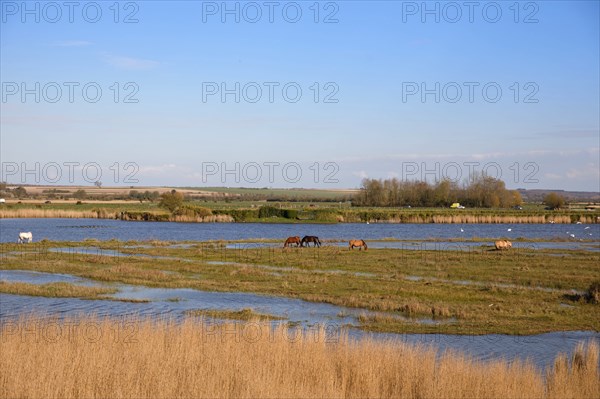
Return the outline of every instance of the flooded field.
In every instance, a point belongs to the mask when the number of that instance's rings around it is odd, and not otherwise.
[[[440,349],[449,349],[463,352],[478,360],[519,359],[529,359],[540,368],[549,367],[558,353],[572,354],[578,342],[596,341],[600,344],[600,333],[585,331],[568,331],[526,336],[515,336],[499,334],[471,335],[444,334],[444,325],[453,321],[440,321],[424,318],[411,319],[411,323],[426,323],[439,325],[439,333],[429,334],[408,334],[370,333],[356,329],[358,315],[372,313],[364,310],[278,297],[239,293],[208,292],[191,289],[174,289],[152,288],[122,284],[109,284],[119,291],[109,297],[116,299],[143,300],[148,302],[137,303],[109,300],[85,300],[74,298],[50,298],[0,294],[0,321],[5,323],[25,315],[69,317],[94,316],[115,318],[132,316],[181,320],[186,317],[185,312],[193,309],[236,310],[250,308],[258,312],[283,317],[283,323],[308,329],[317,325],[324,326],[331,335],[347,330],[352,338],[371,337],[384,340],[398,340],[412,344],[431,345]],[[58,282],[67,282],[72,284],[101,286],[106,284],[66,274],[57,274],[15,270],[9,271],[2,270],[0,274],[0,280],[11,282],[23,282],[35,284]]]

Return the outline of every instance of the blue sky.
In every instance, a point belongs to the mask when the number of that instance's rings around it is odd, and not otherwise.
[[[337,2],[202,2],[198,1],[74,2],[71,10],[61,2],[2,2],[0,74],[2,85],[0,153],[3,179],[15,183],[92,183],[99,167],[104,185],[246,186],[355,188],[364,177],[436,180],[444,176],[461,182],[474,169],[502,178],[511,187],[600,191],[600,158],[599,2],[473,2],[472,10],[462,2],[341,1]],[[222,88],[230,91],[222,99]]]

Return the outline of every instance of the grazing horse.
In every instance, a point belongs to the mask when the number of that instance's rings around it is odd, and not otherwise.
[[[302,247],[306,246],[304,245],[305,243],[308,248],[310,242],[312,242],[316,248],[321,246],[321,242],[318,237],[314,236],[304,236],[301,241],[301,247]]]
[[[32,233],[30,232],[20,232],[19,235],[18,239],[18,243],[24,243],[26,242],[31,243],[32,241]]]
[[[363,240],[350,240],[349,243],[349,250],[352,249],[356,248],[354,247],[359,247],[359,251],[363,249],[364,246],[365,252],[368,248],[366,242]]]
[[[284,248],[285,248],[294,244],[297,246],[295,247],[301,246],[301,240],[299,236],[293,236],[287,238],[284,244]]]
[[[495,246],[496,250],[499,250],[508,249],[512,248],[512,244],[510,241],[506,240],[500,240],[495,242]]]

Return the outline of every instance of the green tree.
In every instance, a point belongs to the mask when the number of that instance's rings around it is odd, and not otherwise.
[[[73,197],[76,199],[81,200],[85,199],[87,196],[86,190],[80,189],[73,193]]]
[[[27,197],[27,192],[25,188],[21,186],[17,187],[18,188],[13,189],[13,195],[18,198],[22,198]]]
[[[558,209],[562,208],[565,204],[566,202],[563,196],[553,192],[546,195],[544,199],[544,204],[548,207],[552,209]]]
[[[176,190],[172,190],[171,192],[162,194],[161,196],[161,200],[159,204],[160,207],[167,209],[172,213],[182,206],[184,201],[184,197],[182,193],[177,192]]]

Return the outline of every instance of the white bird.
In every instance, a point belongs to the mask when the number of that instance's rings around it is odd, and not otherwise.
[[[460,231],[463,232],[465,231],[461,228]]]
[[[574,234],[570,234],[570,235],[573,239],[575,236]]]
[[[366,223],[367,224],[369,224],[368,220]]]
[[[579,221],[577,222],[575,223],[577,224],[581,224],[583,223]]]
[[[590,228],[589,226],[588,226],[583,229],[586,230]]]
[[[513,230],[510,228],[506,230],[509,231],[509,232]]]
[[[554,224],[555,222],[552,220],[549,221],[550,224]]]

